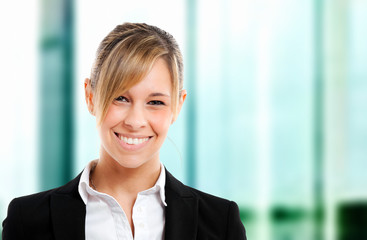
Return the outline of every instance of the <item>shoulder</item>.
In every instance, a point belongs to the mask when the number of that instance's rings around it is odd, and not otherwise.
[[[199,209],[198,207],[199,218],[201,217],[207,221],[210,219],[212,219],[218,222],[222,221],[224,223],[228,225],[237,224],[242,227],[242,224],[240,218],[238,205],[233,201],[212,195],[191,187],[186,186],[192,193],[198,201]]]
[[[11,201],[9,205],[9,209],[14,208],[20,207],[25,210],[31,213],[34,212],[38,212],[44,208],[49,208],[48,202],[50,201],[51,196],[59,194],[66,194],[72,196],[77,196],[78,194],[77,188],[80,178],[79,174],[77,177],[64,185],[60,187],[55,188],[37,193],[16,198]]]
[[[24,239],[24,232],[28,232],[28,228],[32,228],[32,231],[39,231],[34,228],[40,228],[47,229],[51,228],[50,223],[50,208],[51,200],[52,196],[59,194],[65,194],[69,196],[75,196],[75,194],[78,194],[77,187],[79,180],[79,176],[68,183],[60,187],[45,191],[29,195],[16,198],[11,201],[8,207],[7,217],[5,219],[2,224],[3,226],[3,239]]]
[[[27,230],[27,226],[42,226],[46,228],[49,223],[49,202],[50,196],[54,190],[46,191],[30,195],[19,197],[12,200],[9,205],[8,208],[7,216],[3,222],[3,239],[25,239],[26,234]]]
[[[223,205],[223,204],[226,205],[231,204],[229,203],[233,202],[227,199],[216,196],[191,187],[184,185],[185,187],[189,189],[190,192],[200,200],[206,202],[210,202],[214,204]]]
[[[217,210],[220,212],[224,211],[224,209],[229,208],[232,204],[237,205],[234,202],[223,198],[212,195],[213,194],[206,193],[195,188],[190,187],[184,184],[178,180],[171,174],[166,170],[166,195],[169,196],[173,195],[176,197],[190,198],[192,197],[196,199],[202,208],[210,208],[213,212],[213,210]]]
[[[196,212],[198,228],[197,229],[197,235],[199,239],[209,237],[215,239],[219,236],[222,236],[226,239],[246,239],[246,232],[240,218],[238,205],[233,201],[212,195],[191,187],[185,185],[175,178],[167,171],[166,191],[170,192],[165,194],[172,199],[193,199],[196,203]],[[181,203],[184,201],[177,201],[176,202]]]

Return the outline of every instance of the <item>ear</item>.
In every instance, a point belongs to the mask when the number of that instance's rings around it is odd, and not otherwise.
[[[91,80],[88,78],[86,78],[84,82],[85,98],[88,109],[90,113],[94,116],[95,116],[94,108],[93,95],[94,97],[93,92],[91,84]]]
[[[181,92],[179,99],[179,100],[176,113],[172,120],[171,124],[175,121],[176,121],[177,118],[180,112],[182,107],[187,95],[187,92],[184,88]]]

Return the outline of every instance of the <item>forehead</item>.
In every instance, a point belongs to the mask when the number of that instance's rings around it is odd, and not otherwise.
[[[166,61],[159,57],[155,62],[150,70],[142,79],[142,80],[130,88],[127,92],[132,93],[160,93],[164,95],[171,96],[172,88],[172,81],[170,72]]]

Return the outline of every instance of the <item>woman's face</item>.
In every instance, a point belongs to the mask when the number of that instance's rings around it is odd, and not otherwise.
[[[171,97],[172,90],[170,73],[166,63],[163,59],[158,59],[154,64],[151,70],[142,81],[137,84],[114,100],[108,110],[105,118],[98,128],[102,146],[101,158],[106,157],[114,160],[122,166],[126,168],[137,168],[149,162],[159,162],[159,151],[165,139],[170,126],[173,121],[173,115]],[[179,110],[182,105],[184,97],[180,97]]]

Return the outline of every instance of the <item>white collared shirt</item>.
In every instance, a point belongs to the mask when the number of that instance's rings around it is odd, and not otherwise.
[[[127,218],[125,213],[117,201],[110,195],[96,191],[89,186],[89,175],[91,167],[95,164],[93,160],[85,168],[81,176],[78,188],[79,193],[86,206],[85,235],[87,240],[139,240],[160,240],[164,239],[165,214],[165,206],[167,206],[165,199],[165,170],[162,162],[160,175],[155,185],[149,189],[138,193],[135,203],[133,207],[132,220],[134,224],[135,234],[133,235]]]

